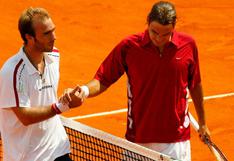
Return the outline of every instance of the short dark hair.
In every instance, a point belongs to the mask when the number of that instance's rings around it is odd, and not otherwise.
[[[152,8],[149,14],[148,13],[147,21],[149,25],[152,21],[156,21],[161,24],[164,25],[172,24],[174,27],[176,23],[176,17],[177,19],[175,7],[172,3],[164,1],[160,1],[156,3],[155,3]]]
[[[25,35],[28,34],[32,36],[35,36],[35,32],[33,24],[35,16],[37,20],[41,20],[42,21],[46,19],[44,18],[50,18],[49,14],[48,13],[45,9],[41,8],[36,8],[30,7],[24,11],[23,12],[20,17],[18,23],[18,28],[22,38],[25,44],[27,44],[27,40]]]

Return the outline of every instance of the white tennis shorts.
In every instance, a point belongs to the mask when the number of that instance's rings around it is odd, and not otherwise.
[[[191,161],[191,155],[190,140],[188,140],[186,141],[174,143],[137,143],[140,145],[145,147],[156,151],[167,155],[179,160],[186,161]]]

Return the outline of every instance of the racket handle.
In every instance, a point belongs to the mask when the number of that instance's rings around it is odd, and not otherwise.
[[[198,132],[199,128],[199,124],[198,123],[189,111],[190,122],[195,130]],[[203,141],[207,144],[210,144],[211,140],[207,137],[203,138],[206,139]]]
[[[199,125],[197,121],[195,119],[189,111],[190,122],[194,129],[197,131],[199,130]]]
[[[211,138],[207,138],[206,137],[205,142],[209,148],[210,150],[216,158],[217,161],[228,161],[226,157],[222,152],[210,139]],[[195,119],[189,111],[190,122],[194,129],[197,131],[199,130],[199,125],[197,121]]]

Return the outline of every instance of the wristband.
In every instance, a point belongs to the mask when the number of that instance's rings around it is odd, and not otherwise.
[[[84,91],[84,95],[86,99],[89,95],[89,88],[88,87],[84,85],[85,86],[81,86],[82,91]]]
[[[53,103],[51,106],[51,107],[55,112],[57,114],[61,114],[61,113],[69,110],[69,106],[66,104],[59,103],[57,102],[58,103]]]

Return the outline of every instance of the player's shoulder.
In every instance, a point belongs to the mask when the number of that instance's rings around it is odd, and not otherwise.
[[[144,33],[135,33],[137,34],[132,34],[127,36],[123,39],[121,39],[123,40],[119,43],[125,46],[127,45],[128,46],[132,46],[139,45],[142,41],[144,35],[142,34]]]
[[[177,43],[179,47],[185,46],[186,45],[190,45],[194,47],[196,46],[196,43],[194,38],[190,35],[186,33],[180,32],[174,32],[173,35],[173,41]]]
[[[9,58],[3,65],[1,69],[1,76],[3,77],[12,75],[10,76],[12,76],[16,69],[23,65],[23,59],[19,53]]]
[[[195,42],[194,38],[190,35],[186,33],[182,32],[175,32],[173,33],[177,35],[177,37],[181,40],[179,41],[190,42]]]
[[[20,65],[21,63],[22,65],[23,60],[22,56],[18,53],[14,55],[7,60],[3,65],[1,69],[2,70],[11,71],[9,70],[14,70],[15,67]]]
[[[127,41],[137,42],[141,41],[144,36],[144,34],[142,31],[141,33],[137,33],[129,35],[123,40]]]

